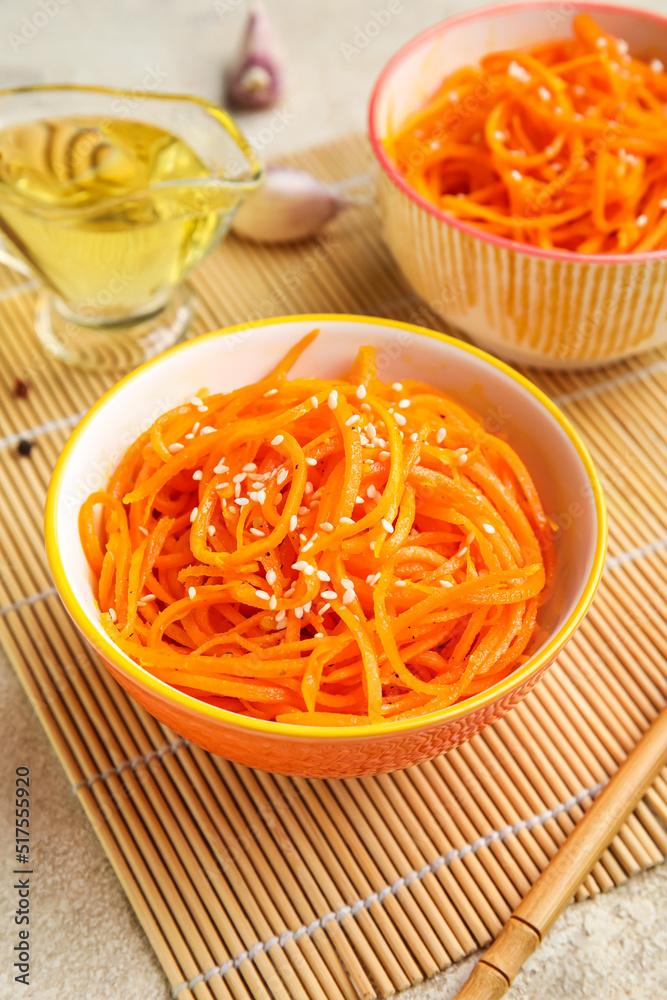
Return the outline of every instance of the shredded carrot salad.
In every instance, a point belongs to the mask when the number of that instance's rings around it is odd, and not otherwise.
[[[378,380],[374,350],[362,346],[347,379],[286,379],[290,367],[317,334],[316,330],[299,342],[264,380],[226,394],[201,394],[162,416],[128,449],[106,488],[85,500],[79,518],[81,541],[94,576],[103,625],[117,646],[161,680],[221,707],[258,718],[311,725],[351,725],[408,718],[440,709],[488,688],[524,662],[552,569],[552,533],[531,477],[515,452],[460,406],[430,386],[413,381],[388,385]]]
[[[643,61],[630,55],[627,43],[604,32],[588,14],[574,17],[574,38],[543,42],[527,50],[495,52],[482,58],[479,70],[468,66],[448,76],[428,103],[385,140],[386,149],[410,185],[423,197],[451,215],[485,231],[534,246],[589,253],[617,253],[646,251],[667,248],[667,75],[660,60]]]

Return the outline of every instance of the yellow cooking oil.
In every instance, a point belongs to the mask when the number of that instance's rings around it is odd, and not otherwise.
[[[0,129],[0,234],[46,286],[58,295],[72,312],[101,320],[139,314],[162,303],[170,290],[199,262],[227,226],[230,212],[238,201],[238,185],[211,171],[184,139],[153,124],[120,118],[67,117],[43,119]]]

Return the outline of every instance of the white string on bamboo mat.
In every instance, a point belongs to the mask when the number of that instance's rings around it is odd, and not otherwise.
[[[408,888],[414,881],[422,881],[427,875],[436,873],[441,867],[450,865],[470,853],[474,853],[496,841],[503,841],[509,837],[543,824],[564,812],[568,812],[588,798],[596,795],[605,786],[606,781],[582,790],[574,796],[539,815],[534,815],[498,830],[494,830],[470,843],[439,856],[418,870],[414,870],[367,896],[318,918],[308,925],[303,925],[295,930],[286,930],[264,942],[257,942],[237,956],[173,987],[172,992],[174,999],[184,990],[191,990],[200,983],[206,983],[215,975],[223,976],[233,969],[237,969],[245,960],[253,960],[258,953],[269,950],[277,945],[284,948],[288,941],[297,941],[305,934],[311,936],[317,930],[325,927],[331,921],[341,922],[347,916],[356,916],[359,912],[385,900],[388,896],[395,895],[403,888]]]

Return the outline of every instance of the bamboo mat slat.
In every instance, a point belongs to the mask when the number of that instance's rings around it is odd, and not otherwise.
[[[75,631],[54,592],[43,549],[41,512],[51,469],[72,427],[113,380],[105,374],[77,372],[46,358],[33,332],[34,282],[0,267],[0,514],[0,639],[161,963],[177,1000],[347,1000],[386,996],[431,976],[490,941],[667,699],[667,349],[589,373],[527,372],[566,412],[585,438],[603,478],[610,514],[609,558],[601,588],[585,623],[541,684],[508,716],[457,750],[422,766],[374,778],[344,781],[305,781],[251,771],[203,752],[162,727],[126,697]],[[255,247],[228,239],[191,280],[198,307],[192,337],[213,328],[286,313],[343,312],[393,317],[445,330],[443,322],[410,292],[383,244],[376,209],[370,204],[348,210],[318,241],[284,249]],[[612,888],[667,856],[667,770],[580,887],[578,900]],[[354,138],[299,155],[293,161],[330,181],[350,178],[372,190],[372,160],[364,139]],[[14,399],[11,386],[18,375],[32,384],[27,399]],[[29,458],[20,458],[15,448],[22,437],[36,442]]]

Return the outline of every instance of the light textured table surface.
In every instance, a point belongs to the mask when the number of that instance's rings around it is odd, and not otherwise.
[[[0,843],[5,844],[0,892],[0,997],[51,1000],[168,1000],[170,993],[158,963],[10,667],[0,659],[0,731],[4,737],[0,779]],[[102,0],[46,0],[47,18],[34,14],[45,8],[36,2],[0,4],[0,84],[76,81],[197,93],[219,101],[224,67],[236,43],[248,6],[246,0]],[[244,129],[267,157],[328,140],[364,127],[367,101],[373,81],[390,55],[419,30],[458,10],[474,6],[467,1],[403,0],[380,33],[362,46],[364,27],[377,11],[388,7],[384,0],[266,0],[283,35],[290,85],[282,107],[283,121],[272,112],[239,117]],[[569,908],[508,995],[513,1000],[622,1000],[656,1000],[667,995],[667,866],[660,866],[604,896]],[[33,904],[33,985],[27,988],[12,983],[7,955],[14,942],[9,919],[14,902],[9,869],[13,824],[9,804],[15,767],[26,763],[33,773],[33,849],[36,874]],[[405,995],[412,1000],[448,1000],[469,973],[470,960]],[[645,0],[643,7],[664,8],[664,0]],[[554,10],[569,4],[554,0]]]

